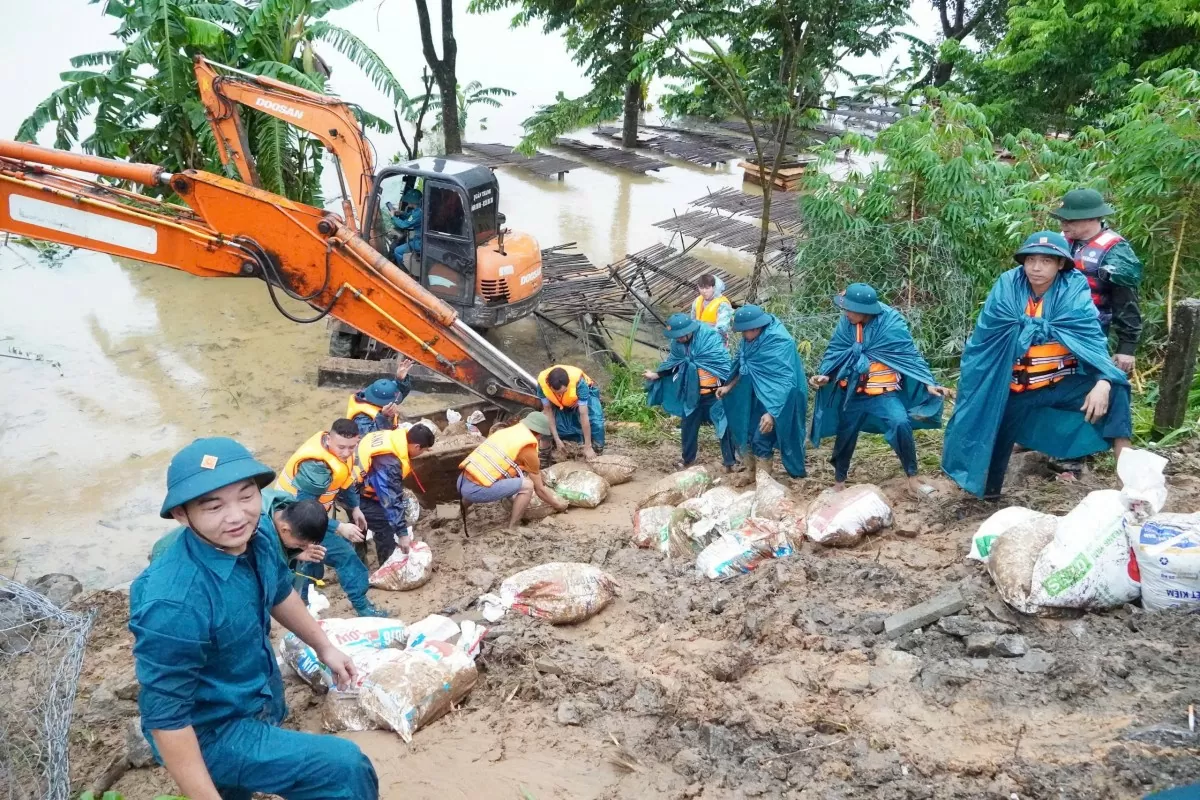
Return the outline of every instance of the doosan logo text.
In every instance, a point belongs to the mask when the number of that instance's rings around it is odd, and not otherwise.
[[[269,100],[265,98],[258,98],[255,103],[256,106],[278,112],[298,120],[303,118],[304,112],[298,109],[290,107],[280,103]]]

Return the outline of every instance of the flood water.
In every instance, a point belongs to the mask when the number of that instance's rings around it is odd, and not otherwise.
[[[0,435],[0,480],[6,488],[4,514],[0,518],[0,573],[25,580],[50,571],[72,572],[91,589],[122,584],[142,570],[151,544],[171,526],[157,516],[164,489],[165,468],[172,454],[196,436],[227,435],[240,439],[267,463],[278,468],[298,445],[344,412],[347,391],[315,386],[316,363],[326,354],[326,325],[297,326],[277,314],[258,280],[203,280],[166,269],[79,250],[50,265],[22,247],[0,247],[0,295],[5,301],[0,328]],[[686,211],[688,202],[718,188],[742,185],[741,171],[731,164],[711,169],[649,153],[673,166],[641,177],[588,161],[559,183],[506,167],[498,170],[502,207],[510,227],[532,233],[544,247],[573,241],[594,264],[607,264],[671,236],[651,223]],[[579,95],[588,84],[559,41],[533,30],[507,31],[507,13],[473,17],[463,14],[457,24],[460,81],[479,79],[518,91],[500,110],[472,110],[467,139],[517,143],[521,120],[560,90]],[[0,135],[11,135],[25,114],[56,85],[70,55],[114,46],[96,6],[81,0],[49,0],[44,4],[19,6],[0,36],[0,45],[13,59],[36,48],[38,56],[19,86],[5,79],[6,104],[0,114]],[[339,11],[333,18],[369,41],[402,78],[420,72],[420,54],[409,4],[395,0]],[[531,372],[544,368],[548,358],[529,320],[491,332],[490,339]],[[374,91],[346,62],[334,54],[335,83],[340,94],[358,100]],[[727,270],[745,270],[752,258],[726,248],[701,246],[692,253]],[[558,338],[553,342],[558,360],[583,358],[578,346]],[[445,405],[453,398],[412,396],[409,412]],[[383,162],[400,147],[397,137],[372,137]],[[46,41],[46,18],[62,21],[53,41]],[[38,363],[12,357],[14,350],[42,355]],[[518,54],[537,52],[537,70]],[[386,109],[363,101],[371,111],[387,117]],[[584,130],[576,138],[600,142]]]

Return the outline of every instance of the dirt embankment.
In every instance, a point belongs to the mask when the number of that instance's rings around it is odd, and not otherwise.
[[[374,600],[407,622],[446,608],[458,609],[509,573],[550,560],[600,563],[623,586],[620,600],[583,625],[556,628],[512,614],[493,627],[480,660],[481,683],[457,711],[418,733],[411,747],[386,732],[352,735],[377,765],[383,798],[822,798],[1136,798],[1154,789],[1200,781],[1196,744],[1155,726],[1186,726],[1187,706],[1200,698],[1200,615],[1150,614],[1132,606],[1106,613],[1056,619],[1022,617],[1005,611],[982,568],[963,561],[972,531],[996,506],[966,498],[943,483],[941,499],[919,503],[906,498],[891,455],[861,464],[852,479],[879,483],[895,505],[897,525],[853,550],[827,550],[805,543],[796,555],[720,585],[695,575],[694,566],[628,547],[631,509],[676,452],[633,451],[642,466],[636,482],[617,487],[603,507],[547,519],[516,535],[487,531],[487,519],[474,520],[469,540],[452,518],[421,523],[439,571],[427,586],[405,595],[372,591]],[[85,665],[71,741],[73,770],[81,787],[121,751],[127,720],[136,714],[125,597],[105,592],[88,600],[102,608]],[[1112,486],[1112,474],[1092,474],[1075,483],[1048,482],[1035,456],[1018,458],[1008,501],[1061,514],[1092,489]],[[957,585],[969,606],[954,618],[890,642],[880,634],[883,617]],[[1173,455],[1169,510],[1200,510],[1200,457],[1193,451]],[[1034,658],[1007,658],[968,651],[966,633],[1019,635]],[[173,788],[162,769],[128,772],[114,788],[137,800]],[[319,701],[302,685],[289,685],[290,726],[319,730]],[[829,478],[820,454],[810,457],[816,476],[789,484],[797,501],[810,501]],[[340,590],[332,588],[333,614],[349,611]]]

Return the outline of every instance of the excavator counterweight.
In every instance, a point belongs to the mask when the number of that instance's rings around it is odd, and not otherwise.
[[[273,303],[286,316],[296,322],[316,322],[328,315],[342,321],[450,379],[471,392],[513,413],[538,405],[533,377],[462,322],[456,311],[378,253],[348,223],[337,216],[224,177],[194,170],[171,175],[155,165],[133,164],[0,139],[0,231],[158,264],[204,277],[256,277],[264,280]],[[126,191],[96,178],[107,178],[169,188],[188,205],[184,207]],[[304,318],[283,306],[279,293],[308,304],[316,312]],[[90,173],[86,178],[64,170]]]

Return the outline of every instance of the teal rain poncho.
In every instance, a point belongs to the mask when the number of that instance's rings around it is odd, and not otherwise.
[[[805,431],[807,407],[807,391],[804,367],[799,357],[795,341],[778,319],[772,319],[754,341],[741,341],[734,373],[740,376],[737,384],[724,399],[724,408],[733,439],[739,450],[746,447],[752,431],[759,423],[759,418],[754,416],[755,401],[775,418],[775,430],[782,463],[788,474],[797,478],[805,476]]]
[[[816,393],[810,440],[815,446],[824,438],[835,435],[841,410],[852,395],[861,375],[866,373],[871,362],[879,362],[901,374],[904,378],[898,394],[906,409],[913,429],[940,428],[943,400],[926,391],[926,386],[936,386],[937,382],[924,359],[918,351],[903,316],[891,306],[883,305],[884,311],[863,326],[863,343],[856,342],[856,327],[845,315],[841,317],[827,348],[818,372],[831,380]],[[868,433],[886,433],[885,427],[871,416],[861,430]],[[846,389],[837,384],[846,379]]]
[[[714,328],[701,324],[693,334],[690,342],[686,343],[672,338],[667,358],[654,370],[662,376],[659,380],[646,382],[647,404],[651,406],[661,405],[669,414],[683,418],[696,411],[700,397],[700,384],[697,369],[703,369],[723,382],[729,379],[733,366],[722,336]],[[727,423],[722,404],[719,400],[713,406],[710,413],[718,437],[724,435]]]
[[[1055,341],[1067,347],[1078,361],[1078,373],[1110,381],[1113,392],[1130,392],[1127,376],[1112,363],[1085,275],[1074,268],[1061,271],[1043,297],[1043,317],[1028,317],[1025,306],[1032,293],[1022,266],[1003,273],[991,290],[962,356],[957,405],[946,429],[942,469],[965,490],[982,497],[994,443],[1009,396],[1013,365],[1032,345]],[[1088,424],[1081,412],[1039,407],[1024,422],[1016,441],[1021,445],[1059,459],[1071,459],[1106,449],[1110,444],[1101,435],[1102,421]]]

